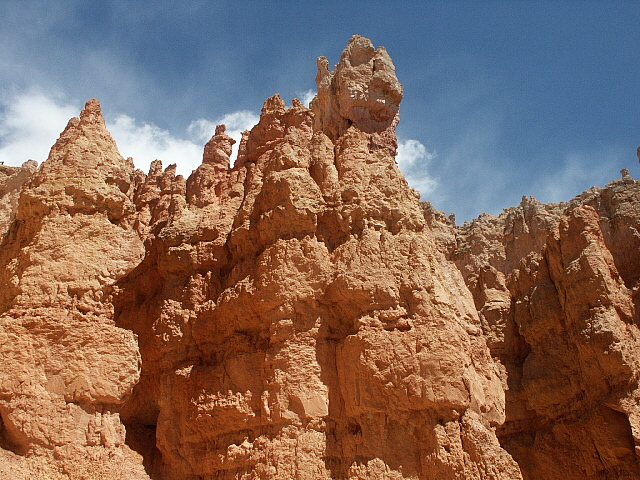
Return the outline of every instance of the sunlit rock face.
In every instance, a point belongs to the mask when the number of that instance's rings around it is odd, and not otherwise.
[[[459,229],[419,200],[396,167],[396,131],[402,89],[386,50],[357,35],[352,38],[332,72],[324,58],[318,59],[317,96],[308,109],[295,99],[288,109],[277,94],[265,101],[259,123],[243,135],[237,160],[230,166],[232,140],[221,125],[204,148],[202,164],[186,180],[157,160],[146,175],[122,157],[104,125],[98,101],[90,100],[78,119],[72,119],[42,166],[0,167],[0,227],[2,231],[0,309],[0,477],[23,479],[495,479],[556,478],[638,478],[637,316],[638,246],[637,184],[628,177],[565,206],[543,206],[529,200],[500,218],[486,216]]]
[[[376,50],[370,40],[355,35],[343,52],[339,62],[334,71],[329,70],[328,60],[324,57],[318,58],[318,72],[316,78],[317,96],[311,104],[315,117],[316,130],[321,130],[333,140],[340,136],[352,125],[362,132],[382,132],[390,127],[396,118],[403,95],[402,87],[395,74],[395,68],[385,48],[381,46]]]
[[[115,306],[118,324],[138,334],[143,367],[140,381],[121,413],[125,426],[155,428],[155,468],[167,478],[394,478],[519,478],[519,468],[500,446],[493,430],[504,420],[504,395],[495,363],[490,356],[471,297],[458,271],[436,248],[414,192],[407,185],[395,163],[397,111],[403,93],[387,53],[362,37],[353,37],[333,73],[319,63],[318,96],[310,110],[295,100],[289,109],[277,95],[265,101],[259,123],[244,136],[234,168],[229,169],[229,140],[222,127],[206,146],[203,163],[186,182],[186,196],[172,189],[169,215],[148,218],[147,254],[136,270],[118,282]]]
[[[497,431],[501,444],[516,459],[526,479],[549,478],[586,479],[640,477],[640,414],[638,380],[640,373],[639,289],[640,285],[640,184],[623,171],[623,178],[612,182],[603,189],[592,188],[564,205],[543,205],[531,198],[524,198],[520,206],[508,209],[498,217],[483,216],[457,229],[426,205],[426,217],[433,228],[441,248],[459,267],[474,298],[488,346],[501,367],[506,397],[506,421]]]
[[[0,251],[0,344],[2,363],[0,369],[0,473],[2,478],[117,478],[126,470],[135,478],[146,478],[141,457],[125,445],[126,432],[118,412],[140,379],[141,358],[136,337],[132,331],[116,326],[112,301],[113,287],[139,264],[144,255],[143,240],[132,227],[137,210],[130,198],[135,188],[133,163],[121,157],[104,124],[98,101],[88,102],[79,119],[72,119],[39,169],[30,161],[7,179],[0,203],[14,208],[2,211],[4,228]]]

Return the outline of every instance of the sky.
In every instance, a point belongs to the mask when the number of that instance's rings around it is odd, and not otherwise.
[[[334,65],[352,34],[369,37],[376,46],[385,46],[393,60],[405,94],[400,110],[398,162],[410,185],[439,210],[456,214],[458,225],[485,212],[496,216],[505,208],[519,204],[523,195],[545,202],[564,202],[592,186],[603,186],[628,168],[632,177],[640,178],[636,149],[640,142],[640,1],[393,1],[350,1],[346,2],[268,1],[56,1],[1,0],[0,7],[0,162],[17,166],[30,158],[42,162],[61,131],[91,97],[100,100],[108,127],[123,156],[132,156],[137,167],[147,171],[150,162],[159,157],[165,166],[177,162],[178,172],[187,175],[201,163],[203,147],[218,123],[225,123],[232,137],[255,124],[264,101],[277,92],[289,106],[294,97],[308,103],[315,91],[316,58],[322,54]]]

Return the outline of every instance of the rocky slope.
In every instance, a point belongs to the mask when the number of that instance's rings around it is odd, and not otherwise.
[[[8,478],[131,479],[493,479],[562,478],[640,478],[638,366],[638,184],[628,177],[562,206],[542,206],[531,200],[497,218],[485,216],[460,229],[420,202],[397,169],[395,131],[402,91],[387,51],[358,36],[352,38],[332,72],[325,58],[318,59],[317,96],[308,109],[295,100],[289,109],[277,95],[265,102],[258,125],[243,135],[235,165],[230,166],[232,140],[221,125],[204,149],[203,162],[186,180],[156,160],[146,176],[118,153],[95,100],[88,102],[79,119],[72,119],[43,165],[0,169],[0,227],[5,232],[0,250],[0,350],[0,475]]]

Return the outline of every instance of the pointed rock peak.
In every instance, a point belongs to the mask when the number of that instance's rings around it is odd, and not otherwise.
[[[156,159],[151,162],[149,169],[149,173],[148,173],[147,177],[155,178],[161,175],[162,174],[163,164],[162,166],[162,161],[158,159]]]
[[[371,41],[367,38],[355,34],[349,41],[346,48],[343,51],[341,57],[341,63],[346,64],[353,67],[370,62],[376,52],[376,51]]]
[[[263,106],[262,111],[262,115],[284,113],[286,110],[284,101],[280,98],[279,94],[276,94],[266,100]]]
[[[102,114],[100,103],[97,99],[90,99],[85,105],[84,109],[80,112],[80,122],[84,124],[100,124],[105,126],[105,123]]]
[[[215,133],[207,143],[204,148],[203,163],[210,163],[215,164],[224,170],[228,169],[230,164],[230,157],[232,153],[232,146],[237,142],[225,133],[226,129],[226,125],[216,125]]]
[[[333,72],[329,71],[329,65],[326,57],[319,57],[317,64],[318,70],[316,80],[318,95],[311,104],[316,117],[315,129],[323,131],[334,140],[345,132],[352,125],[362,131],[370,133],[379,132],[395,127],[395,121],[403,94],[401,85],[397,79],[392,61],[384,47],[375,48],[369,39],[356,35],[351,38],[341,56],[340,61]]]
[[[50,178],[76,178],[80,177],[95,178],[101,177],[118,178],[127,178],[133,173],[134,167],[130,160],[125,160],[119,152],[116,144],[107,129],[102,114],[99,101],[91,98],[80,113],[80,118],[72,118],[52,148],[47,159],[42,165],[40,173],[40,181]]]

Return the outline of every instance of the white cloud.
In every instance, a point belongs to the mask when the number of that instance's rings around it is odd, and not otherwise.
[[[71,117],[78,115],[78,107],[62,103],[36,90],[32,90],[2,102],[2,112],[0,116],[0,160],[7,165],[18,166],[30,159],[42,162],[47,158],[50,150]]]
[[[548,171],[538,177],[534,185],[530,187],[534,196],[539,200],[545,203],[551,202],[556,203],[565,202],[593,186],[601,187],[613,179],[620,178],[619,169],[636,164],[630,158],[630,152],[625,149],[610,147],[605,147],[590,151],[574,151],[567,153],[552,172]]]
[[[300,100],[305,106],[309,107],[310,103],[317,94],[317,92],[311,89],[310,89],[305,92],[299,92],[298,95]]]
[[[438,184],[436,180],[427,173],[427,166],[436,156],[436,152],[429,152],[422,143],[414,139],[402,140],[398,142],[398,151],[396,159],[399,168],[404,175],[410,187],[420,191],[422,199],[426,199],[427,196],[434,192]]]
[[[156,159],[162,160],[165,167],[173,163],[177,164],[177,173],[187,176],[200,165],[202,157],[202,146],[191,141],[178,138],[174,136],[168,131],[151,124],[144,123],[138,124],[134,118],[123,114],[116,117],[114,122],[108,122],[107,127],[118,146],[120,153],[126,157],[132,157],[137,168],[147,172],[152,161]]]
[[[174,136],[169,132],[154,125],[145,123],[138,125],[134,119],[125,115],[118,116],[113,124],[106,124],[109,130],[116,141],[122,154],[133,157],[136,166],[144,171],[148,170],[151,161],[158,159],[163,160],[163,165],[177,163],[177,172],[186,177],[201,164],[204,145],[214,134],[216,126],[222,124],[226,125],[226,134],[232,137],[237,142],[233,145],[232,164],[236,157],[242,132],[250,129],[259,121],[259,116],[250,111],[242,110],[223,115],[214,121],[202,118],[192,122],[187,129],[186,135],[190,139],[184,139]]]
[[[396,160],[400,169],[408,169],[417,165],[424,167],[424,164],[429,162],[435,158],[436,154],[435,152],[428,152],[423,144],[417,140],[411,139],[398,142],[398,151]]]
[[[124,113],[107,122],[107,128],[115,140],[122,155],[133,158],[136,166],[146,172],[151,162],[156,159],[162,160],[165,166],[176,162],[178,173],[187,176],[200,165],[204,145],[214,133],[216,125],[224,123],[227,127],[226,133],[236,140],[232,158],[235,158],[242,131],[252,128],[259,121],[259,116],[249,111],[237,111],[222,116],[214,121],[200,119],[192,122],[182,138],[151,123],[140,122]],[[51,147],[55,142],[71,117],[78,117],[80,110],[79,106],[59,101],[55,96],[45,94],[38,90],[32,90],[15,96],[2,102],[2,110],[0,114],[0,160],[7,165],[17,166],[29,159],[34,159],[40,163],[46,160]]]
[[[245,110],[241,110],[224,115],[213,122],[204,118],[192,121],[188,128],[188,133],[192,140],[203,145],[208,141],[215,132],[216,125],[224,124],[227,127],[225,133],[234,139],[236,142],[233,146],[232,157],[231,155],[232,163],[236,159],[242,131],[249,130],[258,123],[259,119],[258,115],[250,111]]]

